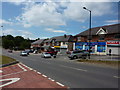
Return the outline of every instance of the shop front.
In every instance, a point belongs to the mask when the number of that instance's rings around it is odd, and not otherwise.
[[[90,47],[91,53],[99,53],[97,52],[101,53],[105,53],[106,51],[106,42],[90,42],[90,45],[89,42],[79,42],[75,43],[75,49],[78,50],[87,50],[88,51]]]
[[[111,54],[114,55],[120,55],[120,41],[118,40],[109,40],[111,41],[107,41],[107,54],[109,54],[109,50],[111,49]]]

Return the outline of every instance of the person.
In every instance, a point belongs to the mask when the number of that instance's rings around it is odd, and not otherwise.
[[[109,56],[111,56],[111,54],[112,50],[110,48],[109,50]]]

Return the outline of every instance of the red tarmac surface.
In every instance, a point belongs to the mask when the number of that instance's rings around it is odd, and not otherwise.
[[[13,65],[6,67],[0,68],[0,84],[2,81],[2,85],[0,85],[0,88],[61,88],[65,89],[66,88],[67,90],[67,87],[63,85],[63,86],[56,83],[56,82],[49,79],[47,79],[49,78],[45,76],[39,73],[38,73],[34,70],[32,70],[28,67],[27,67],[24,65],[20,63],[18,64]]]

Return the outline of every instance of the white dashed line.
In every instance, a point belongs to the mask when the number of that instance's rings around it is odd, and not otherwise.
[[[50,78],[48,78],[49,80],[54,81],[56,81]]]
[[[42,73],[38,72],[36,73],[40,74]]]
[[[48,77],[46,75],[42,75],[44,77]]]
[[[64,85],[58,82],[56,82],[57,84],[63,87],[64,87]]]
[[[116,76],[112,76],[115,78],[120,78],[120,77]]]

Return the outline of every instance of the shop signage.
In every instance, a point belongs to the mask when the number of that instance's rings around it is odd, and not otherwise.
[[[120,45],[120,41],[107,41],[107,45]]]

